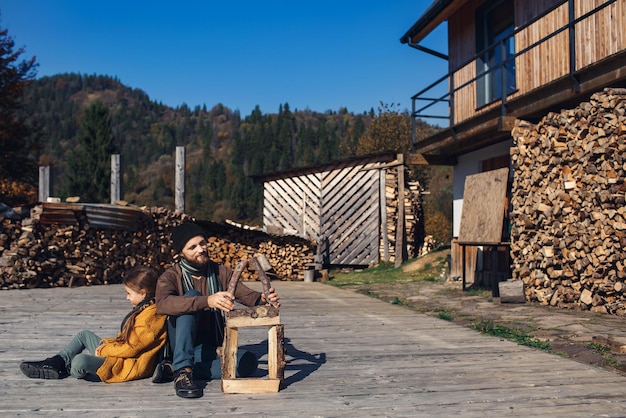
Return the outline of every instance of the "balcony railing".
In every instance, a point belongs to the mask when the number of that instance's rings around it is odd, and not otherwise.
[[[453,128],[455,124],[455,95],[460,91],[473,85],[478,85],[479,81],[496,72],[502,74],[501,80],[502,84],[500,91],[502,96],[489,104],[499,103],[500,115],[506,117],[508,96],[512,93],[507,93],[506,65],[514,65],[516,59],[566,31],[568,32],[568,55],[569,67],[568,74],[578,87],[576,60],[576,24],[585,20],[595,15],[619,0],[610,0],[575,19],[575,0],[561,0],[530,21],[518,27],[510,34],[499,41],[490,45],[473,56],[453,71],[441,77],[411,97],[412,101],[413,136],[413,144],[416,145],[416,119],[427,120],[434,119],[447,121],[447,127]],[[541,38],[537,41],[511,54],[507,52],[507,44],[519,34],[565,4],[568,3],[568,22],[554,31]],[[455,72],[494,52],[496,48],[500,48],[501,57],[505,57],[496,65],[482,72],[469,80],[459,84],[455,84]],[[443,83],[448,83],[448,91],[438,97],[436,92],[446,88]],[[438,114],[436,109],[443,109]],[[476,114],[481,112],[477,109]]]

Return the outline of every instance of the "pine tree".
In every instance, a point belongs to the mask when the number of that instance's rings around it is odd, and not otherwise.
[[[28,60],[20,60],[20,56],[25,52],[23,48],[15,49],[15,42],[8,34],[7,29],[0,29],[0,196],[4,203],[11,205],[33,203],[36,198],[36,191],[34,187],[37,176],[36,152],[38,147],[38,132],[29,125],[23,112],[22,98],[24,91],[31,81],[35,78],[37,65],[34,57]]]
[[[81,200],[85,202],[101,203],[109,201],[110,169],[110,155],[115,152],[109,110],[98,100],[85,110],[78,135],[79,144],[77,149],[71,151],[68,162],[69,174],[68,172],[69,194],[80,196]]]

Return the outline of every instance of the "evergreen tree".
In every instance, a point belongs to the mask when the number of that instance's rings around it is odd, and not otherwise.
[[[0,28],[0,197],[4,203],[11,205],[33,203],[36,199],[36,191],[33,187],[37,177],[37,170],[36,153],[38,145],[38,132],[29,125],[24,114],[22,98],[25,89],[35,77],[37,64],[34,57],[28,60],[21,60],[20,57],[24,52],[23,48],[15,49],[15,42],[8,34],[8,30]]]
[[[69,174],[68,172],[69,194],[81,196],[81,201],[99,203],[108,202],[110,194],[110,155],[115,152],[109,111],[99,100],[85,109],[78,136],[79,144],[77,148],[71,151],[68,162]]]

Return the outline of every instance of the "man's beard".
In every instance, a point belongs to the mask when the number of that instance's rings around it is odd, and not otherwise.
[[[207,266],[210,260],[207,253],[204,253],[192,259],[185,257],[184,256],[185,259],[192,267],[197,268],[203,268]]]

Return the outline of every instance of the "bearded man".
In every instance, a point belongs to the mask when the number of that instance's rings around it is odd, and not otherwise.
[[[174,229],[171,237],[174,250],[180,255],[180,260],[162,274],[157,282],[156,297],[157,314],[168,315],[168,340],[172,355],[171,365],[161,363],[152,379],[156,383],[171,380],[166,377],[168,368],[174,381],[177,396],[185,398],[197,398],[202,396],[202,392],[194,381],[194,376],[200,380],[207,380],[221,378],[221,361],[215,350],[223,344],[225,322],[224,313],[233,309],[235,300],[248,307],[268,303],[279,305],[279,297],[273,288],[269,289],[269,295],[254,290],[240,283],[237,287],[234,295],[225,290],[233,273],[232,269],[210,260],[208,255],[206,234],[200,226],[194,223],[183,223]],[[239,352],[238,357],[237,376],[242,377],[250,376],[257,368],[257,358],[252,352]]]

